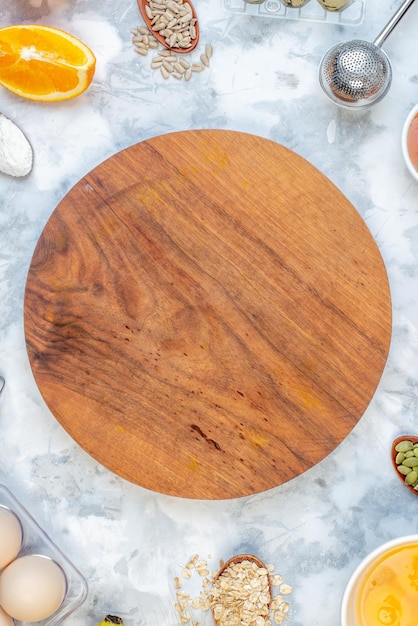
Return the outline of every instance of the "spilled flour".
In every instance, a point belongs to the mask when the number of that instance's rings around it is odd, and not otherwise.
[[[4,115],[0,113],[0,172],[11,176],[20,177],[25,176],[31,172],[33,163],[33,151],[31,146],[24,134],[17,125]]]

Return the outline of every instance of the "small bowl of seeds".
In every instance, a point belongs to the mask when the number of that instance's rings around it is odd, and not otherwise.
[[[409,490],[418,495],[418,436],[404,435],[395,439],[392,444],[391,458],[395,470],[398,476]]]

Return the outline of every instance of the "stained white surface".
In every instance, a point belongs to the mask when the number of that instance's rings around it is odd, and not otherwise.
[[[218,0],[196,0],[202,39],[191,60],[197,60],[206,43],[212,43],[214,53],[210,68],[186,82],[165,79],[149,68],[150,57],[143,59],[132,50],[130,29],[142,23],[135,0],[18,0],[0,3],[0,26],[21,22],[45,23],[68,30],[85,41],[97,55],[97,71],[89,91],[73,101],[54,104],[36,104],[0,90],[0,110],[20,125],[34,148],[33,172],[22,180],[0,175],[0,372],[7,380],[0,402],[0,481],[8,486],[86,576],[90,591],[84,606],[66,622],[71,626],[94,624],[108,612],[123,616],[128,625],[174,624],[172,579],[193,552],[216,561],[247,550],[272,563],[293,588],[289,626],[338,625],[341,597],[350,573],[368,551],[391,538],[416,532],[415,499],[394,474],[389,455],[391,440],[402,433],[418,433],[418,187],[403,164],[400,142],[403,121],[418,98],[418,70],[416,34],[418,3],[412,7],[384,46],[393,64],[393,85],[385,99],[369,111],[355,112],[337,108],[322,94],[316,76],[323,53],[336,42],[356,38],[373,39],[400,2],[392,0],[368,0],[364,24],[354,27],[230,15]],[[257,134],[282,144],[302,155],[329,177],[355,205],[375,237],[386,265],[393,299],[393,338],[388,362],[375,396],[356,428],[332,454],[309,472],[285,485],[253,497],[224,502],[187,501],[152,493],[123,480],[95,462],[65,433],[41,399],[28,363],[23,332],[23,298],[27,273],[37,239],[59,200],[89,170],[122,148],[158,134],[194,128],[234,129]]]

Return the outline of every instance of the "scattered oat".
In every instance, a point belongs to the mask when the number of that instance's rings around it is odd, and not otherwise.
[[[272,585],[275,586],[279,586],[281,583],[282,585],[283,580],[282,576],[278,575],[275,575],[271,577]]]
[[[215,582],[214,575],[209,573],[209,566],[207,561],[194,554],[182,569],[182,576],[186,579],[191,578],[194,572],[197,576],[204,576],[201,585],[200,594],[194,598],[181,589],[183,583],[178,575],[174,579],[174,586],[176,590],[176,599],[175,608],[182,626],[202,626],[206,621],[203,614],[208,611],[212,611],[218,626],[272,626],[272,622],[279,626],[289,617],[290,606],[285,597],[292,592],[292,587],[283,581],[282,575],[274,574],[274,565],[268,565],[263,569],[252,562],[246,561],[230,566]],[[271,596],[270,588],[268,582],[270,577],[271,586],[279,586],[279,594]],[[242,563],[246,563],[251,567],[247,569]],[[224,566],[222,560],[219,567]],[[192,69],[190,66],[186,72]],[[200,620],[195,618],[201,616]]]

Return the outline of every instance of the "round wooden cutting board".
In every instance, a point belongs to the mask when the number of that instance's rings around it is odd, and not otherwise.
[[[29,271],[25,297],[25,328],[28,354],[36,382],[50,410],[66,430],[95,459],[119,475],[146,488],[171,495],[203,499],[224,499],[247,495],[280,485],[318,463],[344,439],[361,417],[374,394],[386,362],[391,336],[391,298],[384,264],[370,232],[354,207],[322,173],[291,151],[266,139],[232,131],[198,130],[163,135],[132,146],[102,163],[75,185],[55,209],[38,242]]]

